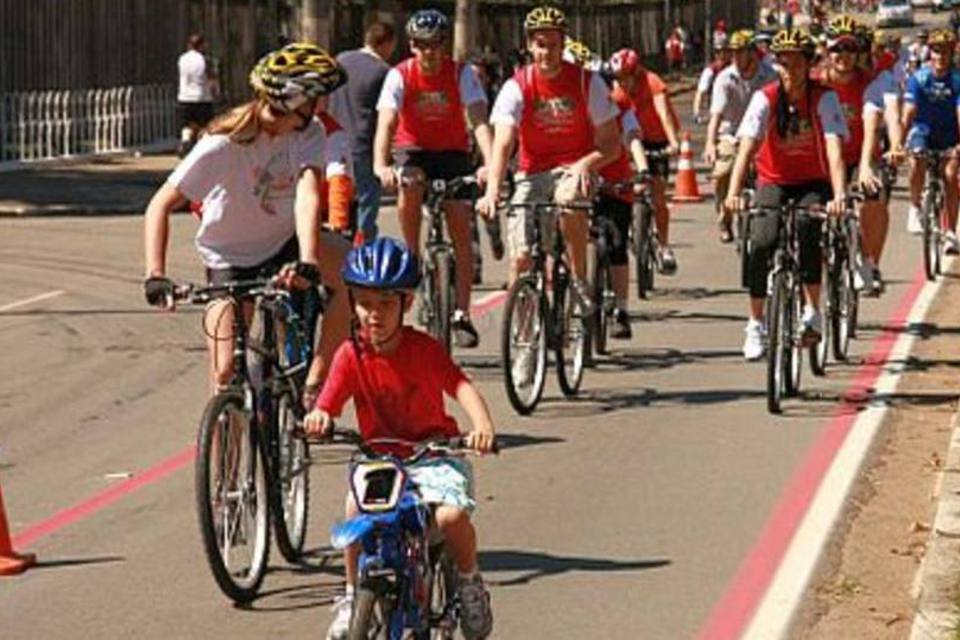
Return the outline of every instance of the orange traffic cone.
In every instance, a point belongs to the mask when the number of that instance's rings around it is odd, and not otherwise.
[[[676,202],[700,202],[704,199],[699,192],[696,181],[696,174],[693,167],[693,153],[690,143],[690,132],[685,132],[682,139],[677,170],[677,175],[674,193],[672,200]]]
[[[22,573],[28,568],[36,563],[36,556],[33,554],[18,554],[13,549],[3,503],[2,490],[0,490],[0,576],[11,575]]]

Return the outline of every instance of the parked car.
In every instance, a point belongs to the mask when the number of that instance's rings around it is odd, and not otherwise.
[[[911,0],[881,0],[877,15],[876,21],[877,27],[906,26],[914,25],[913,8],[911,5]]]
[[[949,11],[953,8],[954,4],[954,0],[933,0],[931,6],[931,11],[935,13],[939,11]]]
[[[917,8],[929,8],[932,6],[933,0],[911,0],[912,7]]]

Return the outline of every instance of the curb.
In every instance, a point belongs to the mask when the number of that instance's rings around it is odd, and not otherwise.
[[[954,414],[951,423],[952,433],[944,467],[940,473],[938,492],[939,499],[934,523],[928,538],[927,547],[918,575],[917,589],[918,593],[917,605],[909,639],[914,640],[925,640],[949,637],[957,625],[960,614],[956,601],[957,585],[960,578],[960,427],[960,414]]]

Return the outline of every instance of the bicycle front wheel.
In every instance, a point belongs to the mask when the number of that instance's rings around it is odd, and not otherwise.
[[[516,411],[522,415],[529,415],[539,402],[545,383],[547,348],[547,325],[546,307],[534,277],[521,277],[512,285],[506,301],[502,326],[501,345],[503,376],[508,399]]]
[[[934,280],[937,274],[940,256],[939,237],[939,225],[937,221],[940,212],[936,208],[936,199],[930,194],[925,194],[921,210],[923,229],[922,235],[924,266],[925,273],[928,280]]]
[[[794,279],[785,291],[789,292],[787,309],[788,313],[786,321],[781,327],[781,331],[784,332],[785,342],[788,346],[787,357],[787,375],[785,380],[786,384],[784,392],[786,397],[794,397],[799,394],[802,370],[802,361],[803,349],[797,332],[797,328],[802,312],[802,305],[803,295],[799,284]]]
[[[209,401],[200,425],[195,466],[195,493],[200,531],[207,562],[221,591],[234,602],[246,603],[254,598],[264,577],[269,551],[269,537],[267,471],[264,455],[252,421],[252,412],[246,405],[243,396],[235,391],[225,391],[216,395]]]
[[[644,204],[638,204],[634,211],[634,234],[636,278],[638,297],[644,300],[653,287],[653,283],[655,264],[655,250],[653,246],[652,223],[652,209]]]
[[[553,324],[556,339],[554,344],[555,360],[559,384],[564,395],[570,397],[577,394],[582,381],[589,332],[588,319],[583,316],[579,305],[573,300],[574,296],[569,288],[569,279],[561,277],[554,277],[554,287]],[[602,312],[598,308],[597,313]]]
[[[279,397],[276,408],[275,431],[276,438],[273,465],[273,498],[271,509],[277,546],[285,559],[292,563],[301,560],[307,531],[309,496],[309,450],[303,439],[294,436],[297,420],[295,400],[291,394],[285,393]]]
[[[437,251],[431,257],[431,266],[427,272],[428,281],[427,294],[430,298],[429,304],[431,311],[428,327],[429,333],[443,345],[447,351],[451,352],[451,319],[453,311],[453,257],[448,251]]]
[[[831,341],[831,336],[833,324],[833,319],[837,311],[835,303],[836,280],[841,277],[839,265],[831,258],[826,261],[826,275],[823,293],[823,312],[822,333],[820,341],[813,345],[809,349],[810,369],[815,376],[825,376]],[[831,253],[836,249],[830,249]]]
[[[380,585],[362,585],[356,590],[348,635],[348,640],[357,640],[386,639],[392,637],[389,632],[391,609],[384,594],[386,586]]]
[[[786,293],[782,274],[777,274],[774,278],[774,282],[771,294],[767,302],[768,308],[767,316],[768,322],[767,377],[767,407],[769,412],[776,414],[781,412],[781,404],[787,376],[789,343],[785,343],[785,334],[782,327],[788,320]]]
[[[593,352],[599,355],[608,353],[607,344],[609,323],[613,310],[610,300],[612,296],[612,282],[609,263],[605,256],[599,256],[599,250],[592,245],[588,250],[588,264],[590,268],[589,281],[591,285],[594,307],[596,311],[593,317],[591,325],[592,329],[589,336]]]

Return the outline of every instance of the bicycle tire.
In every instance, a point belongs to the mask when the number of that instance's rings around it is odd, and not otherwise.
[[[269,504],[266,458],[256,430],[250,420],[243,396],[238,392],[231,390],[218,393],[207,404],[198,431],[197,454],[195,465],[195,496],[200,532],[206,558],[217,585],[228,598],[239,604],[248,603],[256,596],[265,574],[270,548]],[[252,477],[243,482],[252,486],[253,496],[245,495],[242,489],[232,491],[240,494],[237,510],[242,518],[252,497],[254,503],[253,546],[248,569],[240,577],[229,568],[229,549],[221,549],[221,541],[226,548],[233,546],[235,536],[246,538],[250,533],[238,527],[229,534],[229,527],[218,526],[222,515],[229,525],[237,523],[225,501],[222,513],[214,509],[211,492],[212,473],[216,470],[222,472],[228,463],[219,455],[230,449],[225,442],[221,418],[225,413],[229,420],[246,420],[246,434],[239,439],[241,450],[237,455],[242,461],[245,442]],[[216,493],[219,500],[225,500],[226,489],[216,485]],[[219,457],[215,465],[211,465],[213,456]]]
[[[432,296],[430,306],[431,314],[428,332],[443,345],[447,352],[451,352],[451,319],[453,311],[453,304],[451,271],[453,266],[453,257],[445,251],[434,252],[430,258],[431,266],[426,274],[431,281],[428,286]]]
[[[774,278],[772,290],[767,302],[768,338],[767,361],[767,383],[766,387],[767,408],[769,413],[776,414],[781,413],[786,368],[784,364],[785,351],[782,343],[783,335],[781,328],[785,318],[784,288],[781,282],[783,278],[782,274],[777,274]]]
[[[836,312],[833,300],[836,287],[835,278],[840,276],[836,267],[835,259],[827,259],[827,272],[824,284],[824,292],[822,296],[823,303],[822,314],[823,312],[822,333],[820,341],[809,347],[808,354],[812,373],[818,377],[824,377],[832,343],[831,336],[834,316]],[[835,253],[834,247],[828,250]]]
[[[596,311],[592,319],[590,333],[588,337],[589,346],[586,350],[588,358],[594,353],[602,356],[608,352],[607,344],[610,310],[606,308],[606,293],[611,287],[609,263],[592,242],[588,247],[588,280],[591,286],[594,307]]]
[[[547,313],[545,301],[539,290],[536,278],[531,276],[524,276],[515,281],[508,292],[501,329],[501,358],[505,388],[511,405],[521,415],[529,415],[536,407],[541,397],[545,385],[547,349]],[[519,380],[515,380],[514,363],[515,365],[514,351],[517,341],[522,339],[523,344],[529,341],[530,356],[527,368],[534,367],[528,381],[521,385]],[[519,387],[526,387],[526,392]]]
[[[373,638],[388,638],[388,628],[391,609],[384,595],[384,588],[362,585],[357,588],[354,598],[353,606],[348,634],[348,640],[369,640]]]
[[[831,317],[831,338],[833,350],[833,357],[838,361],[846,361],[852,336],[850,332],[850,315],[855,312],[851,306],[851,294],[856,295],[853,286],[850,270],[842,263],[838,267],[837,284],[831,292],[834,311]]]
[[[456,613],[459,584],[459,572],[448,554],[441,544],[431,550],[431,557],[436,557],[432,564],[430,586],[430,612],[428,628],[414,635],[414,640],[454,640],[457,623]]]
[[[556,369],[560,388],[565,396],[570,397],[577,395],[582,382],[589,331],[588,319],[577,313],[573,297],[570,293],[568,276],[562,276],[555,272],[553,282],[553,325],[555,333],[554,349]]]
[[[802,304],[803,294],[798,283],[794,280],[790,285],[789,292],[790,292],[787,321],[780,327],[786,338],[785,344],[789,345],[787,363],[788,367],[784,392],[785,397],[795,397],[799,394],[802,372],[802,359],[803,349],[801,343],[796,334],[796,329],[802,313]]]
[[[274,421],[275,449],[272,453],[272,495],[271,512],[277,546],[285,560],[291,563],[297,562],[302,558],[308,522],[309,500],[309,449],[303,440],[293,435],[297,420],[296,399],[289,393],[283,393],[277,401]]]
[[[939,212],[933,213],[935,206],[935,197],[927,190],[924,195],[921,212],[923,229],[922,232],[923,252],[924,270],[927,280],[931,281],[935,279],[936,275],[936,264],[938,251],[935,226],[935,215],[939,215]]]
[[[637,203],[634,215],[635,270],[636,274],[637,294],[639,299],[646,299],[648,293],[652,288],[652,281],[653,277],[650,256],[652,252],[652,236],[651,232],[652,212],[651,208],[644,203]]]

